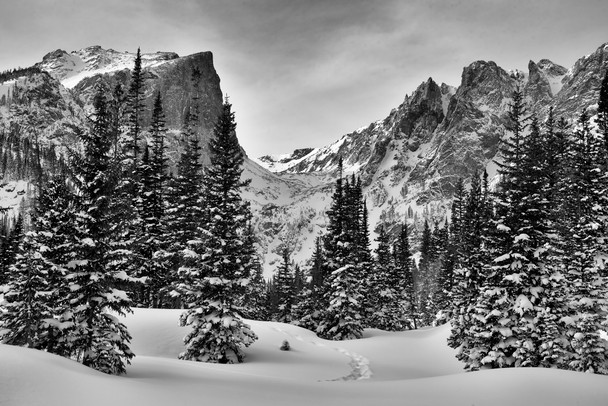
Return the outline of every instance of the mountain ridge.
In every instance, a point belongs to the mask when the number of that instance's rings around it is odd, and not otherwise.
[[[315,148],[304,156],[287,154],[280,156],[281,166],[268,157],[258,163],[281,176],[314,176],[327,179],[329,192],[337,175],[338,161],[342,156],[345,174],[356,173],[361,176],[368,205],[371,230],[381,221],[390,227],[404,220],[415,226],[423,217],[435,222],[449,214],[450,202],[458,177],[467,181],[477,171],[488,170],[490,177],[496,176],[495,160],[499,160],[498,147],[501,138],[505,136],[504,128],[513,91],[518,88],[523,90],[527,106],[542,119],[552,105],[556,113],[572,121],[586,108],[592,113],[603,75],[608,67],[608,44],[603,44],[590,54],[581,58],[569,69],[547,59],[528,62],[528,72],[505,70],[494,62],[478,60],[463,68],[460,86],[454,87],[437,83],[431,78],[421,83],[416,90],[386,116],[354,131],[343,135],[324,147]],[[307,236],[300,236],[298,244],[307,248],[294,254],[297,262],[306,261],[312,254],[314,237],[323,231],[325,211],[318,209],[318,218],[311,219],[309,228],[315,230]],[[329,193],[326,199],[326,210],[329,204]]]

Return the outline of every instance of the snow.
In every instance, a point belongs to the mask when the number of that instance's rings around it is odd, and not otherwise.
[[[451,98],[454,95],[455,91],[451,91],[449,92],[444,94],[443,93],[441,98],[442,100],[442,109],[444,116],[447,116],[448,109]]]
[[[265,157],[259,158],[254,158],[253,161],[264,168],[274,173],[280,173],[286,171],[312,156],[317,153],[318,149],[314,149],[307,154],[297,159],[293,159],[293,153],[285,154],[266,155]]]
[[[28,193],[30,186],[26,181],[21,180],[19,181],[13,181],[4,183],[0,185],[0,207],[5,208],[9,208],[12,215],[16,216],[18,212],[18,209],[23,200],[25,195]]]
[[[50,73],[60,80],[64,87],[70,89],[74,87],[85,78],[100,74],[104,74],[125,69],[133,69],[136,54],[129,52],[119,52],[112,50],[106,50],[96,47],[89,47],[63,55],[59,60],[53,59],[42,63],[41,68]],[[167,62],[162,53],[144,54],[141,57],[142,68],[147,68],[160,65]]]
[[[566,75],[562,75],[556,76],[546,75],[548,81],[550,86],[551,92],[553,96],[557,95],[561,90],[563,87],[563,80]]]
[[[525,368],[465,372],[446,343],[449,330],[447,326],[404,332],[390,333],[379,330],[366,330],[362,339],[339,342],[322,340],[311,332],[294,326],[279,323],[248,321],[260,339],[246,349],[246,362],[238,365],[217,365],[178,360],[177,356],[183,349],[182,338],[189,329],[177,326],[181,310],[135,309],[135,313],[119,319],[127,325],[133,337],[132,348],[137,355],[127,370],[127,375],[118,377],[105,375],[66,359],[31,349],[0,345],[0,404],[4,406],[39,405],[52,406],[89,405],[188,405],[193,404],[252,405],[330,405],[334,406],[381,405],[553,405],[605,405],[608,398],[608,377],[553,369]],[[290,351],[281,351],[280,347],[286,339],[290,345]]]

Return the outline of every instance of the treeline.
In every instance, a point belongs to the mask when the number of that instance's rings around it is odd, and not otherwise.
[[[293,323],[308,328],[329,339],[358,338],[364,328],[370,327],[393,331],[417,328],[446,322],[445,308],[453,281],[453,231],[448,221],[430,223],[425,220],[420,231],[414,230],[414,224],[407,224],[408,215],[401,224],[390,226],[381,223],[376,226],[376,250],[371,250],[366,206],[358,177],[352,176],[338,179],[328,215],[330,221],[327,234],[317,239],[309,267],[303,269],[291,261],[289,249],[282,250],[282,260],[273,277],[267,282],[264,312],[258,316],[265,319]],[[350,314],[349,319],[353,322],[347,327],[345,323],[338,335],[331,329],[339,323],[341,314]]]
[[[28,76],[39,73],[42,73],[42,71],[39,67],[35,66],[24,68],[17,68],[4,71],[0,72],[0,83],[19,78],[19,77]]]
[[[2,183],[19,180],[29,180],[35,182],[42,177],[42,172],[53,173],[64,171],[66,166],[65,160],[56,150],[55,145],[41,145],[34,142],[28,137],[22,136],[21,132],[18,126],[12,126],[9,130],[0,132],[0,174]]]
[[[236,138],[234,114],[228,101],[224,103],[210,142],[211,164],[204,169],[201,165],[201,144],[196,130],[199,119],[198,100],[201,77],[197,69],[192,72],[194,95],[182,132],[187,142],[178,164],[176,177],[168,175],[165,145],[166,129],[161,97],[157,93],[153,106],[144,106],[141,58],[138,50],[129,89],[107,89],[99,85],[93,101],[93,113],[87,126],[76,130],[83,146],[79,151],[70,151],[67,164],[55,172],[45,171],[36,198],[29,229],[15,227],[6,240],[6,257],[2,259],[2,279],[4,300],[0,305],[0,338],[3,343],[37,348],[70,358],[106,373],[121,374],[134,355],[129,346],[130,334],[115,316],[130,312],[133,306],[186,308],[179,322],[192,328],[185,340],[185,349],[179,358],[220,363],[242,362],[244,356],[242,347],[252,343],[257,337],[241,319],[241,314],[248,314],[248,298],[255,289],[250,280],[262,281],[255,250],[249,206],[240,196],[243,156]],[[145,133],[141,123],[147,109],[151,109],[151,125]]]
[[[391,239],[387,230],[382,225],[379,229],[376,252],[371,251],[367,209],[363,196],[360,179],[354,176],[348,177],[340,176],[336,183],[328,216],[329,221],[327,234],[317,239],[310,269],[303,271],[298,267],[293,267],[288,249],[283,250],[282,262],[267,288],[267,318],[275,320],[294,323],[317,332],[321,337],[335,340],[359,338],[365,327],[374,327],[394,331],[417,327],[420,323],[421,314],[417,299],[424,292],[416,287],[423,286],[410,253],[408,228],[405,223],[400,226],[396,239]]]

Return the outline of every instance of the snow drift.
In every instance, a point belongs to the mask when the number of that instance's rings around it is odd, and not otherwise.
[[[496,370],[466,373],[446,343],[449,330],[447,326],[431,329],[394,333],[368,329],[361,340],[337,342],[322,340],[311,332],[294,326],[278,323],[250,321],[260,339],[245,350],[247,358],[245,363],[236,365],[217,365],[177,360],[177,356],[183,349],[182,338],[188,329],[177,326],[180,310],[159,310],[137,309],[123,320],[133,335],[132,348],[137,355],[124,377],[108,376],[66,359],[36,350],[0,345],[0,406],[41,405],[49,406],[90,405],[192,405],[196,404],[249,405],[409,405],[568,405],[605,406],[608,401],[608,377],[553,369],[525,368]],[[279,349],[285,339],[291,344],[288,352]]]

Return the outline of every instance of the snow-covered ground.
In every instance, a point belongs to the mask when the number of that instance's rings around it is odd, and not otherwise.
[[[363,339],[354,341],[338,342],[321,340],[309,331],[285,324],[251,321],[252,326],[260,339],[246,350],[246,363],[237,365],[217,365],[178,360],[177,355],[182,349],[181,339],[187,330],[176,325],[180,310],[136,310],[124,320],[133,336],[132,347],[137,355],[125,376],[109,376],[89,369],[69,360],[38,351],[0,344],[0,406],[139,405],[248,405],[331,406],[432,405],[468,406],[497,405],[606,406],[608,402],[608,377],[557,370],[529,368],[511,369],[464,373],[446,343],[448,327],[398,333],[388,333],[377,330],[367,330]],[[280,351],[283,340],[289,340],[291,351]]]

